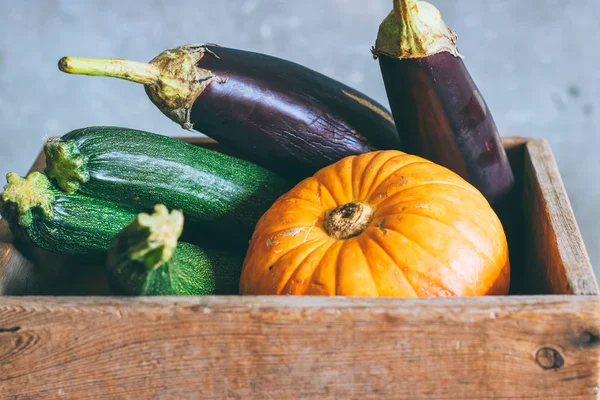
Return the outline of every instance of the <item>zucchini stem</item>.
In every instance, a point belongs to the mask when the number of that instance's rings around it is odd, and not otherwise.
[[[161,72],[157,66],[147,63],[126,60],[114,58],[101,59],[99,58],[89,58],[63,57],[58,64],[59,69],[65,73],[82,75],[112,77],[127,80],[146,85],[158,84],[160,78]]]
[[[0,210],[4,218],[9,219],[9,214],[16,209],[19,225],[26,227],[31,225],[33,220],[32,213],[32,209],[39,209],[49,221],[53,216],[53,211],[52,207],[55,199],[53,192],[50,189],[51,184],[48,178],[41,173],[36,171],[31,173],[25,178],[20,177],[17,173],[11,172],[6,175],[7,183],[4,187],[4,191],[0,195]]]
[[[140,213],[132,222],[116,235],[112,242],[109,254],[113,256],[118,255],[126,260],[132,260],[141,263],[148,272],[154,270],[170,260],[177,246],[179,238],[182,233],[184,220],[182,212],[178,210],[168,211],[167,207],[162,204],[156,204],[152,214]],[[122,265],[124,260],[116,260],[116,265]]]
[[[85,183],[91,178],[87,169],[87,159],[80,152],[76,142],[71,140],[66,141],[56,138],[50,138],[44,145],[44,151],[46,158],[46,165],[45,172],[49,179],[55,179],[59,187],[66,192],[71,193],[79,189],[80,183]]]

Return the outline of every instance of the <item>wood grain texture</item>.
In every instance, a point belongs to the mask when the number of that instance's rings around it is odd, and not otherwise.
[[[16,241],[8,228],[6,221],[0,220],[0,295],[46,295],[69,294],[82,294],[81,289],[89,290],[91,285],[83,283],[91,281],[88,277],[78,285],[74,285],[75,279],[80,278],[81,274],[72,272],[81,270],[81,263],[75,258],[56,254],[42,250],[25,241]],[[92,274],[96,269],[88,268],[87,274]]]
[[[186,298],[22,298],[4,297],[0,306],[0,399],[76,398],[163,399],[307,399],[433,398],[438,399],[596,399],[599,393],[600,327],[600,299],[582,296],[543,296],[417,300],[302,297],[210,297]]]
[[[524,222],[526,217],[523,212],[522,202],[523,170],[525,147],[528,139],[519,137],[511,137],[504,140],[504,144],[511,167],[514,173],[515,183],[513,188],[507,195],[506,199],[496,206],[495,210],[501,221],[506,234],[509,248],[509,254],[511,265],[511,281],[510,294],[547,294],[547,293],[536,291],[536,288],[528,285],[525,279],[525,273],[527,266],[525,262],[527,249],[525,245],[525,237],[527,233],[524,227]]]
[[[569,200],[548,142],[543,139],[531,139],[526,145],[524,172],[523,204],[526,217],[527,241],[527,282],[538,287],[541,292],[561,294],[594,295],[600,294],[597,281]]]

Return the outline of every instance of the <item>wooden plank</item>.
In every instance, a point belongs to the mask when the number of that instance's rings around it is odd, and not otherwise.
[[[0,220],[0,302],[2,302],[2,296],[55,295],[110,295],[105,269],[101,264],[91,265],[75,257],[57,254],[39,249],[28,241],[15,241],[5,221]]]
[[[71,269],[66,267],[70,265],[75,269],[80,266],[76,259],[44,251],[32,245],[28,242],[21,242],[15,245],[15,239],[9,229],[6,221],[0,219],[0,295],[43,295],[66,294],[70,292],[71,288],[70,284],[73,278],[69,273]]]
[[[38,156],[32,165],[29,171],[29,172],[38,171],[43,172],[43,171],[45,167],[45,162],[46,160],[45,155],[43,151],[41,151],[38,155]]]
[[[214,296],[189,298],[117,298],[95,297],[57,298],[2,298],[0,309],[0,399],[53,398],[98,399],[103,398],[220,399],[224,398],[349,399],[395,398],[477,399],[488,398],[517,399],[596,399],[599,391],[600,333],[600,298],[583,296],[497,297],[412,300],[274,296],[270,297]]]
[[[559,294],[596,295],[600,293],[597,281],[569,200],[548,142],[543,139],[532,139],[526,145],[524,172],[523,204],[527,217],[527,247],[528,251],[527,262],[527,281],[538,286],[540,291]]]
[[[507,152],[508,153],[512,152],[515,148],[521,147],[525,145],[529,139],[527,137],[517,136],[503,136],[502,138],[502,142],[504,147]]]

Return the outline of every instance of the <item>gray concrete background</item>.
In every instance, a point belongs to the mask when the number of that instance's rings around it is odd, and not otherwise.
[[[184,131],[161,114],[146,97],[142,87],[128,82],[104,78],[71,76],[58,72],[56,64],[61,56],[116,57],[147,61],[167,48],[189,43],[208,42],[266,53],[296,61],[355,87],[388,106],[377,63],[369,56],[379,23],[391,8],[391,0],[182,0],[178,1],[70,0],[0,0],[0,176],[12,171],[24,174],[39,151],[46,136],[62,135],[72,129],[93,125],[120,125],[171,135],[187,135]],[[503,134],[545,137],[551,144],[596,271],[600,276],[600,236],[598,230],[600,211],[599,159],[600,135],[600,60],[596,31],[600,24],[600,0],[438,0],[433,2],[440,9],[447,24],[459,34],[460,49]]]

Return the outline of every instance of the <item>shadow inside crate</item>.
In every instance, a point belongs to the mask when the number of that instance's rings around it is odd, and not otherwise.
[[[0,220],[0,295],[54,295],[58,296],[81,295],[111,295],[102,260],[86,261],[72,257],[55,254],[42,250],[25,240],[15,239],[8,228],[6,221]],[[511,265],[511,295],[521,295],[546,294],[544,288],[531,282],[526,282],[527,219],[523,212],[524,156],[525,141],[509,141],[505,147],[515,175],[514,189],[496,211],[502,221],[508,240]],[[216,143],[200,140],[196,143],[217,151],[223,151]],[[40,156],[31,170],[42,170],[44,166],[44,158]]]

